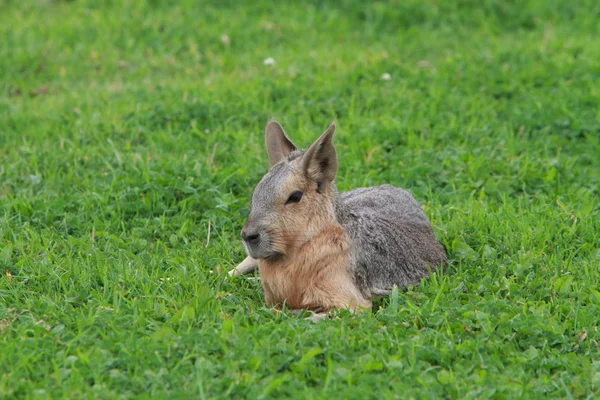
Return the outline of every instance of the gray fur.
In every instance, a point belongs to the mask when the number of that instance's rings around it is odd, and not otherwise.
[[[443,264],[447,260],[444,248],[437,240],[430,224],[418,203],[408,191],[388,185],[356,189],[339,195],[336,213],[338,221],[345,229],[353,242],[352,251],[352,268],[357,286],[366,298],[388,294],[394,285],[401,287],[418,282],[422,278],[428,276],[428,271]]]
[[[293,172],[292,166],[287,162],[280,162],[272,167],[259,183],[253,195],[252,200],[251,211],[247,221],[245,229],[252,232],[260,232],[268,231],[270,221],[279,217],[273,211],[275,204],[276,194],[281,188],[282,184],[288,175]],[[271,240],[269,235],[262,235],[262,240],[253,246],[249,246],[244,242],[245,247],[250,256],[257,258],[264,258],[270,255]]]
[[[274,206],[275,194],[281,190],[282,185],[286,178],[293,170],[291,164],[284,162],[275,165],[263,178],[259,183],[253,194],[252,200],[251,215],[259,219],[264,219],[265,216],[271,213]]]

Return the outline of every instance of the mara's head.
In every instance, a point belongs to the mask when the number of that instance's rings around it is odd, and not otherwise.
[[[250,256],[257,259],[270,259],[285,256],[308,241],[323,229],[335,222],[335,200],[336,192],[334,181],[338,166],[335,148],[332,141],[335,130],[335,124],[331,124],[327,130],[304,152],[299,151],[286,135],[280,124],[275,121],[270,121],[265,128],[265,136],[269,165],[269,170],[257,186],[254,192],[249,217],[241,233],[245,248]]]

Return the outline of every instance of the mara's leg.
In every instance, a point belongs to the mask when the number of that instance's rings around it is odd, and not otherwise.
[[[321,320],[330,316],[330,314],[324,309],[309,310],[305,309],[292,309],[288,311],[293,315],[297,315],[303,312],[310,314],[310,316],[303,318],[306,320],[312,321],[313,323],[317,323]]]
[[[247,274],[251,273],[257,269],[258,265],[258,261],[249,256],[245,259],[238,265],[233,269],[228,272],[229,276],[238,276]]]
[[[321,309],[325,310],[344,309],[348,309],[353,312],[358,312],[372,307],[372,303],[369,299],[365,299],[359,290],[346,274],[330,274],[327,278],[319,281],[303,293],[303,306],[309,309]]]

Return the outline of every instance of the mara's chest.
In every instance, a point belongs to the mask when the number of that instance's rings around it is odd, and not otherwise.
[[[272,305],[281,305],[285,303],[289,309],[310,309],[342,307],[351,302],[351,298],[357,297],[357,292],[350,269],[350,254],[348,242],[341,229],[326,235],[320,235],[281,260],[274,261],[264,260],[259,260],[259,270],[267,304]]]
[[[261,278],[261,282],[264,290],[266,303],[273,306],[285,304],[289,308],[295,309],[302,308],[304,294],[309,290],[311,285],[310,278],[298,273],[295,269],[293,265],[273,265],[269,263],[263,263],[259,262],[259,271]]]

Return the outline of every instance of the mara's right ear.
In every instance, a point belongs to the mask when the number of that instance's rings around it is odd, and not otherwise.
[[[337,172],[338,164],[336,152],[333,142],[333,137],[336,127],[335,123],[332,122],[328,129],[317,139],[303,155],[303,168],[305,173],[308,178],[314,180],[317,184],[317,191],[322,192],[326,186],[330,184],[335,178]]]
[[[281,125],[276,120],[270,120],[265,129],[265,139],[269,162],[269,169],[273,166],[289,155],[291,152],[296,150],[296,147],[286,135]]]

